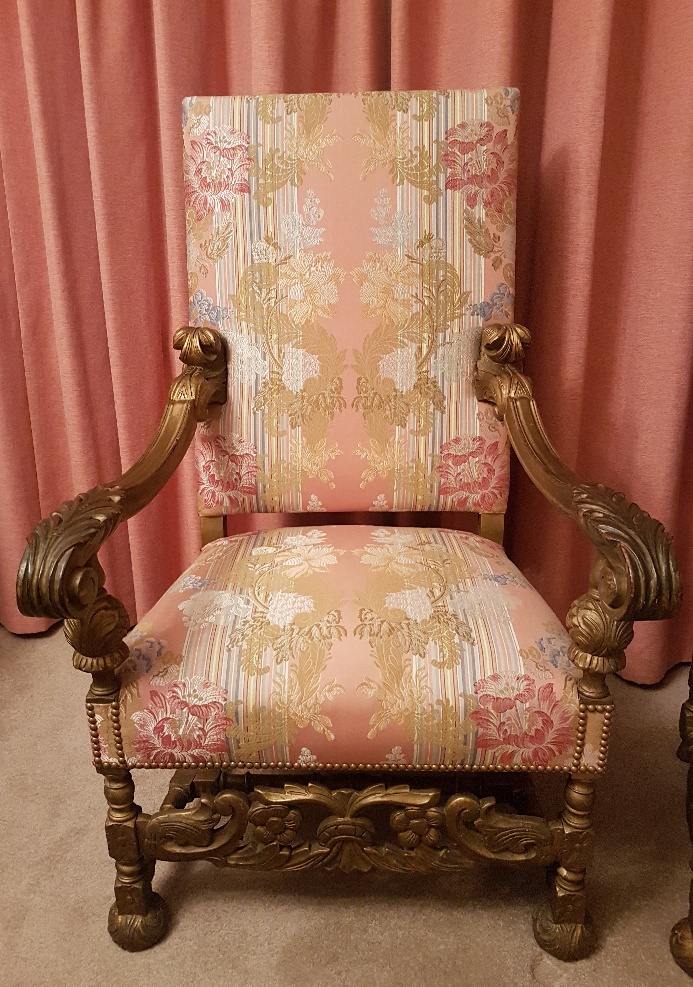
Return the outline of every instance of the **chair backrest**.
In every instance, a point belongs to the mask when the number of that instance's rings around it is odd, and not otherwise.
[[[195,97],[184,100],[184,160],[191,324],[217,326],[229,342],[229,399],[217,420],[199,434],[196,455],[203,515],[265,511],[448,510],[494,513],[505,511],[509,471],[507,435],[490,407],[476,402],[473,379],[483,323],[513,321],[517,90],[487,90]]]

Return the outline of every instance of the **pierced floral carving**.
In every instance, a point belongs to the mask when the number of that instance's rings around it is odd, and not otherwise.
[[[140,821],[145,855],[159,859],[207,859],[219,865],[265,869],[302,869],[318,867],[346,872],[379,869],[399,872],[467,869],[475,859],[546,864],[556,860],[564,837],[560,823],[549,823],[540,818],[499,811],[493,798],[480,799],[470,794],[453,794],[442,808],[438,789],[414,790],[407,785],[385,786],[377,783],[362,790],[345,789],[333,790],[318,784],[287,784],[282,788],[255,787],[250,796],[228,789],[215,795],[196,798],[182,808],[174,806],[181,791],[174,778],[175,793],[166,799],[161,811]],[[389,822],[395,842],[378,843],[372,812],[390,807]],[[313,830],[307,833],[302,807],[311,807],[323,815]]]

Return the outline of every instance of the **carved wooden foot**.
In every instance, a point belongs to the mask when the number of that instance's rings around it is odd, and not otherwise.
[[[164,935],[168,926],[168,911],[162,898],[153,892],[151,883],[154,872],[154,860],[145,861],[140,849],[136,823],[142,809],[134,803],[134,785],[129,771],[120,769],[104,776],[104,790],[109,806],[106,824],[106,833],[110,856],[114,859],[116,868],[115,901],[109,913],[108,928],[110,935],[119,946],[129,951],[138,951],[154,946]]]
[[[693,977],[693,936],[688,916],[681,920],[673,927],[670,938],[670,946],[671,952],[676,962],[688,975]]]
[[[562,816],[563,832],[558,867],[552,877],[552,890],[549,902],[540,908],[534,919],[534,933],[537,943],[545,950],[560,959],[570,961],[586,958],[596,946],[596,937],[591,919],[586,909],[585,874],[592,853],[594,834],[591,822],[591,814],[594,801],[594,781],[573,775],[567,782]]]
[[[149,902],[150,908],[145,914],[120,913],[117,901],[111,906],[108,919],[108,929],[109,933],[116,944],[125,950],[135,952],[149,948],[159,942],[166,933],[169,922],[168,910],[164,900],[157,893],[151,892]]]
[[[555,922],[551,904],[547,901],[535,915],[533,925],[535,939],[542,949],[564,961],[573,961],[585,958],[593,952],[596,944],[596,936],[589,913],[584,912],[584,920],[580,922]]]

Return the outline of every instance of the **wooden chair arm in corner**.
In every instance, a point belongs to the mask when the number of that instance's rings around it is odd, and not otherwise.
[[[18,571],[17,594],[19,608],[24,615],[66,618],[65,633],[76,651],[75,667],[94,673],[115,669],[128,655],[122,640],[131,623],[123,605],[104,590],[104,574],[97,557],[98,549],[120,524],[140,511],[163,487],[182,460],[194,436],[197,423],[209,420],[211,406],[226,402],[226,352],[224,338],[213,328],[183,327],[175,333],[173,342],[185,369],[171,384],[168,400],[155,436],[137,463],[115,481],[94,488],[65,503],[38,524],[30,538]]]
[[[561,460],[547,436],[534,398],[530,379],[521,372],[524,349],[530,342],[529,330],[516,324],[496,324],[484,327],[481,357],[477,365],[476,389],[478,399],[493,402],[499,419],[504,419],[512,445],[523,468],[536,487],[562,513],[572,518],[597,549],[588,592],[572,604],[566,623],[575,646],[571,658],[581,668],[603,674],[621,669],[625,663],[625,648],[633,637],[632,621],[662,619],[673,615],[681,601],[681,584],[678,566],[671,545],[671,538],[661,523],[620,494],[601,484],[584,484]]]

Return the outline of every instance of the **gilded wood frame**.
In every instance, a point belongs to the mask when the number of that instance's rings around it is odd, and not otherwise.
[[[109,917],[109,932],[121,947],[135,951],[155,944],[167,930],[167,911],[151,884],[156,859],[207,859],[218,865],[292,869],[319,866],[343,869],[412,871],[462,869],[475,859],[555,864],[550,899],[535,917],[534,932],[539,945],[561,959],[577,959],[591,952],[595,937],[586,907],[585,876],[594,838],[591,815],[596,777],[583,774],[568,776],[562,814],[556,821],[504,812],[492,800],[457,791],[442,804],[440,788],[412,789],[408,784],[331,788],[314,781],[240,790],[233,772],[219,768],[176,772],[160,812],[146,815],[134,801],[134,783],[123,758],[118,766],[100,765],[108,807],[106,827],[109,851],[116,864],[115,902]],[[579,687],[582,737],[588,716],[596,712],[611,720],[612,704],[604,676],[623,667],[634,620],[668,618],[680,604],[680,579],[669,537],[660,523],[607,487],[581,483],[559,458],[546,436],[522,361],[530,333],[521,325],[489,325],[484,331],[477,373],[477,397],[493,403],[524,469],[546,498],[576,523],[597,549],[588,591],[572,604],[566,623],[573,642],[570,658],[583,672]],[[214,406],[226,401],[226,354],[224,339],[214,329],[185,327],[173,336],[185,369],[173,383],[158,432],[142,458],[119,479],[70,500],[36,527],[21,562],[17,590],[20,609],[27,615],[63,617],[75,667],[93,675],[86,706],[118,703],[119,689],[115,670],[129,654],[123,640],[131,624],[122,603],[107,593],[97,551],[119,524],[142,509],[166,483],[190,446],[197,423],[210,420]],[[503,516],[485,516],[480,521],[482,534],[501,540]],[[315,831],[299,836],[306,805],[323,814]],[[370,811],[388,809],[390,830],[380,842]],[[202,535],[208,541],[224,532],[213,517]],[[602,770],[606,760],[606,740],[598,758]]]

